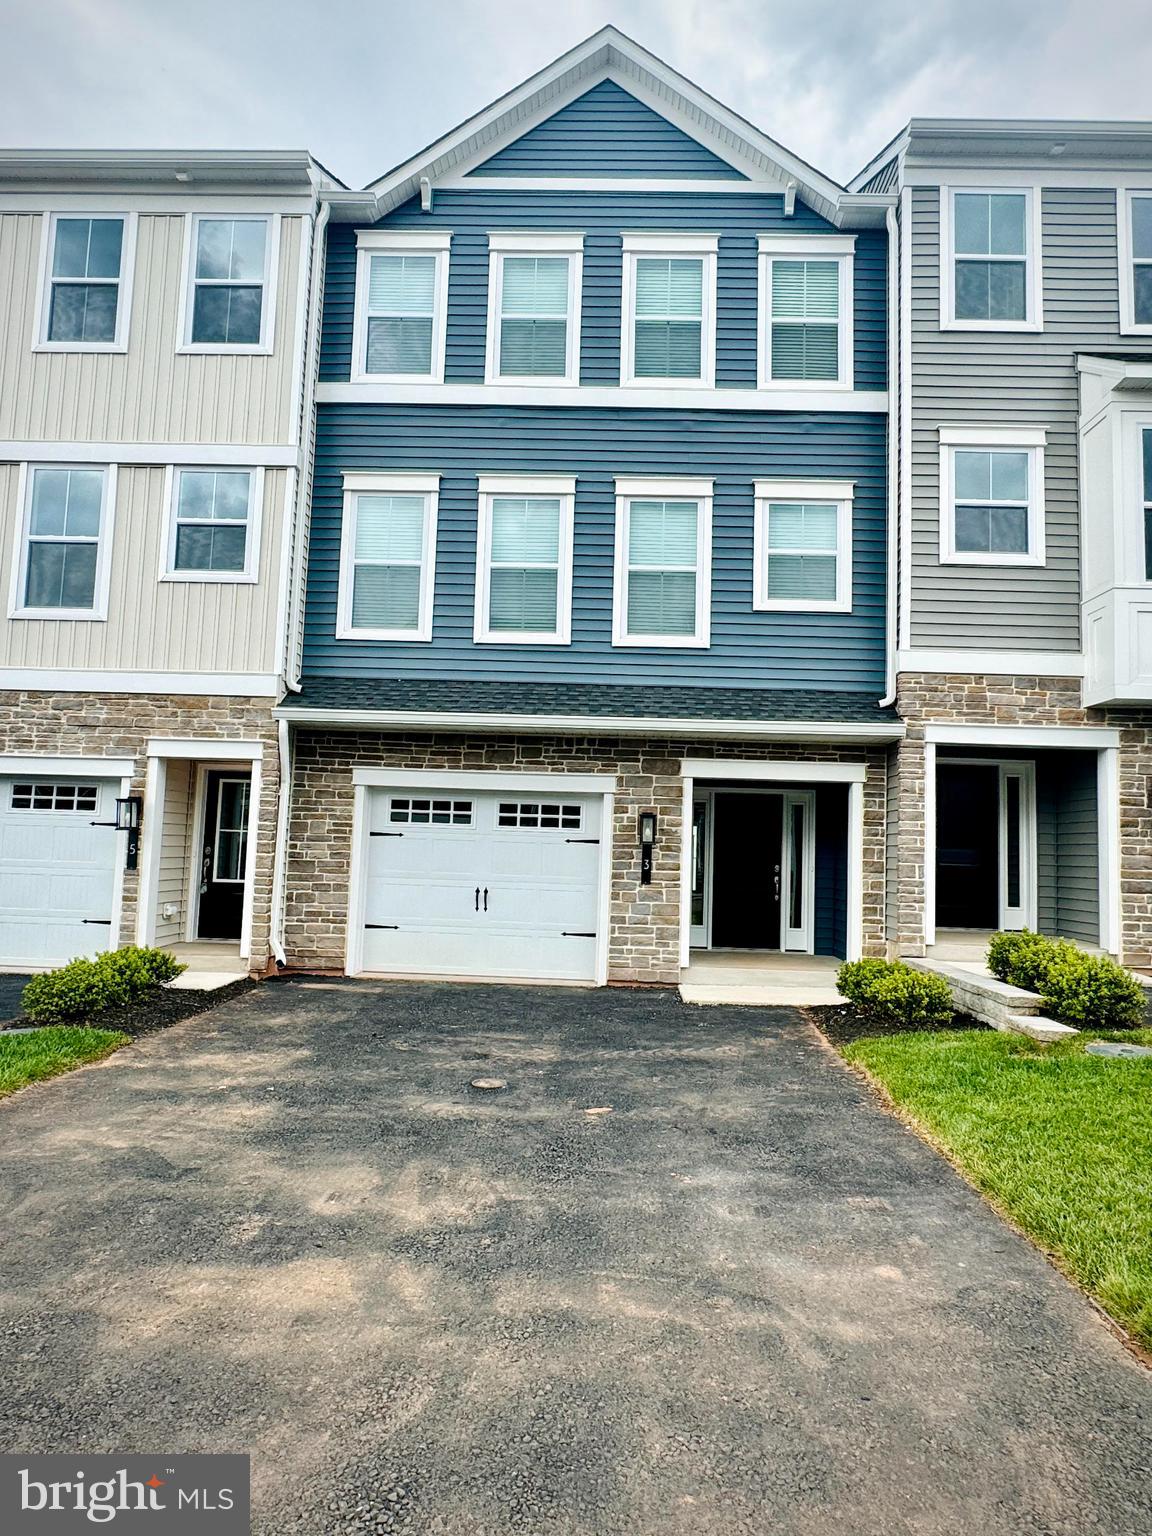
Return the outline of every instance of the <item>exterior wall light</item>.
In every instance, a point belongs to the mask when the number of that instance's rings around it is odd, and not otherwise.
[[[655,811],[645,811],[640,813],[638,820],[639,840],[641,859],[640,884],[646,885],[651,883],[653,854],[656,834],[657,818]]]

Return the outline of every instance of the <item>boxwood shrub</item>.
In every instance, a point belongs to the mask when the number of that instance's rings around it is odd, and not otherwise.
[[[875,1022],[905,1029],[931,1029],[945,1027],[951,1020],[954,1012],[950,988],[943,977],[916,970],[901,961],[866,959],[841,965],[837,975],[837,988],[863,1016]]]
[[[91,959],[78,957],[57,970],[34,977],[24,989],[21,1001],[25,1012],[37,1022],[73,1021],[136,1001],[154,987],[181,974],[187,968],[166,950],[134,946],[126,946]]]
[[[1088,954],[1066,939],[1049,938],[1027,930],[994,934],[989,946],[987,961],[989,970],[1002,981],[1039,994],[1047,1012],[1063,1022],[1086,1028],[1127,1028],[1142,1024],[1147,1006],[1143,988],[1127,970],[1108,957]]]

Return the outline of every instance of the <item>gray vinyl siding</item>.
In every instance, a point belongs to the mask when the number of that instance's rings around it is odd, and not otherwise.
[[[1064,936],[1095,944],[1099,938],[1099,896],[1097,771],[1096,754],[1088,752],[1065,753],[1062,764],[1063,778],[1058,805],[1059,831],[1056,930]]]
[[[1044,329],[1042,333],[987,333],[940,331],[940,190],[934,186],[912,189],[912,449],[911,482],[912,586],[911,635],[913,647],[1077,652],[1080,648],[1079,520],[1077,466],[1078,387],[1075,354],[1080,350],[1125,348],[1152,353],[1152,340],[1119,336],[1116,195],[1112,188],[1046,188],[1041,192]],[[942,565],[939,560],[939,425],[1022,425],[1045,428],[1046,563],[1043,567]]]

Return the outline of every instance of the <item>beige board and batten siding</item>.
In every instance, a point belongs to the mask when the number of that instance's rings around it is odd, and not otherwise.
[[[43,213],[0,213],[0,440],[246,443],[272,446],[293,442],[298,426],[298,344],[302,217],[281,216],[272,355],[182,355],[178,353],[188,227],[185,214],[138,214],[130,322],[126,353],[74,353],[32,350],[38,293],[43,277]]]
[[[1124,348],[1152,352],[1152,340],[1120,336],[1116,194],[1112,188],[1044,188],[1041,194],[1042,228],[1043,332],[942,331],[940,327],[940,188],[917,186],[912,189],[912,643],[914,647],[1069,652],[1080,650],[1077,351]],[[1042,567],[940,564],[940,425],[1018,425],[1045,429],[1046,564]]]
[[[162,945],[182,942],[185,938],[185,926],[189,873],[192,857],[192,815],[195,765],[186,760],[170,759],[165,764],[164,803],[161,831],[161,845],[156,894],[156,919],[155,942]],[[175,908],[170,917],[163,916],[165,907]]]
[[[264,470],[257,582],[160,581],[161,548],[167,533],[164,466],[121,465],[117,475],[108,611],[106,620],[5,619],[0,647],[0,667],[115,670],[128,672],[275,673],[278,668],[277,622],[283,518],[288,469]],[[20,473],[17,465],[0,462],[0,589],[7,609],[21,513],[19,502]]]

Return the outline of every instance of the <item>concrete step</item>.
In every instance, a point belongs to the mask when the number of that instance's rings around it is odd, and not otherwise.
[[[914,969],[943,977],[949,984],[956,1008],[997,1029],[1027,1034],[1036,1039],[1053,1040],[1074,1036],[1078,1031],[1041,1014],[1041,1000],[1036,994],[1000,981],[976,962],[942,961],[932,958],[911,958],[906,961]]]

